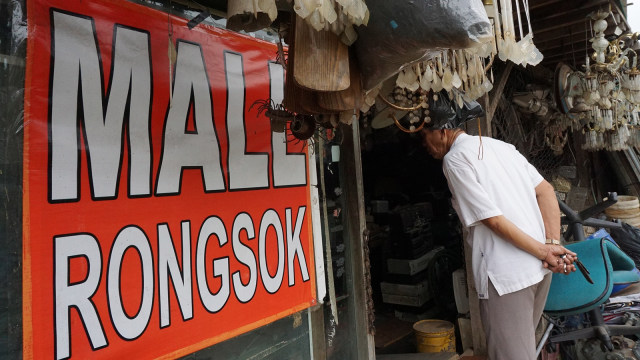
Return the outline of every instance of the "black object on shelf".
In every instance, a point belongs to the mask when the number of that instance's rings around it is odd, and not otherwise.
[[[390,221],[391,256],[395,258],[406,259],[415,259],[423,255],[433,248],[433,238],[431,222],[433,215],[432,207],[430,203],[419,203],[401,207],[392,212],[389,217]]]

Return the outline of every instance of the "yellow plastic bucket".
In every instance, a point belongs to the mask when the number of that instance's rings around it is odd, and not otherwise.
[[[435,320],[429,319],[427,320],[422,320],[414,323],[413,328],[415,333],[417,349],[419,353],[455,352],[455,336],[454,325],[450,322],[442,320]]]

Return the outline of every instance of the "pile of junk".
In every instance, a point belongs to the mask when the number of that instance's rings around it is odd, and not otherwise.
[[[579,212],[573,210],[562,201],[558,202],[563,213],[562,222],[565,229],[563,236],[567,243],[566,247],[578,254],[577,271],[569,275],[554,274],[543,316],[547,323],[546,330],[539,341],[537,350],[543,360],[563,359],[568,360],[629,360],[640,359],[640,269],[640,228],[630,224],[640,215],[640,208],[637,197],[608,193],[607,197],[600,203]],[[599,229],[585,238],[585,233],[594,228]]]
[[[350,124],[364,115],[379,119],[372,126],[378,128],[395,124],[406,132],[416,132],[431,121],[429,105],[443,97],[452,108],[463,108],[492,89],[493,76],[491,68],[495,58],[521,65],[537,65],[543,58],[533,43],[529,12],[520,1],[503,0],[486,6],[480,1],[411,1],[391,2],[379,0],[293,0],[286,1],[266,0],[237,0],[227,2],[227,29],[250,32],[265,28],[275,30],[279,49],[278,60],[286,69],[285,90],[281,104],[267,98],[262,103],[268,106],[262,110],[272,120],[272,130],[281,132],[290,129],[293,136],[301,140],[310,139],[316,129],[336,129],[340,123]],[[527,20],[516,31],[521,15]]]

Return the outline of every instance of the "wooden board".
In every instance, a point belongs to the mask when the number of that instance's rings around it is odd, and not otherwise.
[[[363,95],[362,94],[361,78],[356,58],[352,55],[349,60],[349,64],[350,84],[348,88],[342,91],[320,92],[317,93],[318,101],[318,105],[325,109],[335,111],[344,111],[358,109],[362,106]]]
[[[297,61],[295,40],[297,37],[295,30],[291,37],[291,43],[288,54],[287,63],[287,69],[285,79],[285,84],[283,104],[290,111],[300,114],[320,114],[329,112],[317,104],[316,95],[313,91],[300,87],[294,79],[294,71]],[[296,16],[294,22],[296,23],[301,22],[305,21]]]
[[[341,42],[337,36],[328,30],[317,31],[296,15],[294,49],[296,61],[293,67],[294,78],[298,85],[309,90],[326,91],[337,91],[346,90],[350,85],[349,57],[347,45]]]
[[[295,57],[293,49],[294,45],[291,45],[289,49],[289,54],[287,60],[287,69],[285,77],[285,85],[283,103],[287,110],[301,114],[310,114],[310,112],[306,111],[302,106],[303,99],[308,96],[310,92],[299,88],[295,83],[293,76],[293,66],[295,62]]]
[[[318,100],[318,92],[305,89],[297,85],[296,86],[296,90],[300,95],[298,98],[301,106],[305,112],[316,115],[329,113],[333,113],[336,111],[330,111],[326,109],[319,105]]]

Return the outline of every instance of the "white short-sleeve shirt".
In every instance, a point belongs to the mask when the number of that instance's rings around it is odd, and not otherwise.
[[[500,295],[517,291],[539,282],[550,271],[543,267],[540,260],[513,245],[496,234],[482,223],[481,220],[499,215],[503,215],[523,231],[541,243],[545,243],[545,231],[541,213],[536,198],[535,187],[544,180],[540,173],[510,144],[487,137],[482,137],[482,150],[480,150],[480,138],[462,133],[456,138],[449,152],[443,157],[443,170],[452,194],[452,204],[464,226],[469,230],[467,240],[472,246],[472,264],[478,298],[488,299],[488,280],[489,278]]]

